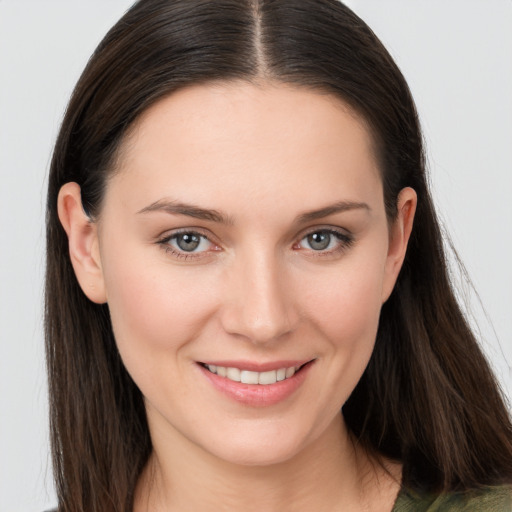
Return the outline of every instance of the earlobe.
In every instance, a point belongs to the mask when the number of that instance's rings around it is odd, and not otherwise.
[[[79,284],[86,296],[95,303],[105,303],[107,299],[99,250],[98,231],[98,225],[87,216],[82,207],[80,186],[76,183],[67,183],[59,190],[58,203],[58,213],[60,221],[68,237],[70,258]]]
[[[397,204],[397,213],[396,218],[390,228],[390,236],[388,253],[386,263],[382,300],[383,304],[390,296],[403,263],[406,253],[408,244],[412,230],[417,203],[417,194],[411,187],[405,187],[399,194]]]

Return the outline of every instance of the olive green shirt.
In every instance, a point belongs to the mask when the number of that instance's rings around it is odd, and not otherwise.
[[[500,486],[464,493],[453,493],[442,495],[420,495],[412,491],[402,490],[399,494],[394,506],[392,512],[512,512],[512,486]]]

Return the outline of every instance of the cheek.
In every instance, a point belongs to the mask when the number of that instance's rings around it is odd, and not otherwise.
[[[378,255],[364,258],[346,259],[331,275],[319,276],[310,282],[310,293],[306,301],[310,308],[306,313],[317,334],[328,343],[328,348],[320,355],[328,362],[322,383],[322,390],[318,395],[331,397],[329,404],[321,404],[326,409],[332,408],[333,414],[344,404],[359,381],[368,363],[374,348],[381,308],[381,294],[383,281],[385,260],[383,247],[377,247],[375,251],[366,251],[368,255]]]
[[[361,377],[370,359],[374,348],[381,307],[379,297],[376,293],[371,280],[359,279],[356,283],[349,279],[341,285],[328,304],[323,304],[326,315],[320,327],[323,331],[323,336],[330,342],[330,350],[332,378],[325,381],[334,387],[328,390],[338,397],[338,405],[343,405]]]
[[[344,345],[349,351],[356,343],[359,348],[362,343],[368,346],[373,346],[381,309],[381,301],[383,272],[384,266],[383,261],[378,260],[369,262],[358,261],[353,264],[341,265],[338,271],[330,273],[323,278],[318,276],[309,284],[310,292],[304,303],[311,305],[307,314],[315,324],[333,344]]]
[[[161,358],[174,359],[178,350],[196,337],[214,307],[212,295],[204,292],[205,284],[193,275],[162,264],[148,265],[148,258],[134,253],[131,257],[111,259],[104,267],[104,272],[108,298],[108,303],[115,339],[122,358],[130,372],[144,367],[148,373],[156,368]]]

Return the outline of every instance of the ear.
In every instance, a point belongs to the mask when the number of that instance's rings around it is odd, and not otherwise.
[[[412,229],[417,203],[417,194],[411,187],[405,187],[399,194],[397,204],[397,215],[390,227],[388,252],[386,262],[382,300],[383,304],[389,298],[396,282],[405,257],[408,243]]]
[[[95,303],[105,303],[107,299],[101,264],[98,236],[98,226],[85,213],[82,206],[80,185],[72,182],[64,184],[58,194],[58,215],[61,223],[68,237],[70,258],[79,284],[86,296]]]

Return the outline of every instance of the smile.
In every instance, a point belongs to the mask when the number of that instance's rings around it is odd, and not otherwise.
[[[275,370],[265,371],[261,372],[245,370],[234,367],[228,367],[213,365],[204,365],[210,372],[235,382],[240,382],[244,384],[251,384],[268,385],[285,380],[292,377],[302,366],[298,366],[285,367]]]
[[[284,401],[293,395],[306,379],[310,369],[314,363],[315,359],[307,361],[283,361],[263,364],[250,362],[231,361],[199,362],[198,367],[211,385],[224,395],[235,401],[249,406],[258,407],[270,406]]]

